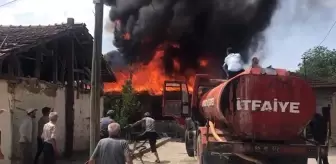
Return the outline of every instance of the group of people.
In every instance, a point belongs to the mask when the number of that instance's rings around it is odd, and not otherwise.
[[[34,120],[36,116],[37,109],[33,109],[33,108],[26,110],[26,115],[21,124],[19,128],[20,139],[19,140],[20,148],[22,156],[22,164],[38,164],[40,155],[43,153],[44,156],[43,161],[44,164],[55,164],[56,162],[55,156],[59,153],[56,144],[56,124],[58,117],[57,112],[53,112],[50,107],[43,107],[42,110],[42,114],[43,116],[39,119],[38,123],[37,144],[37,151],[34,159],[32,153],[33,148],[34,124]]]
[[[137,142],[135,142],[132,150],[129,149],[128,141],[120,138],[121,128],[119,124],[114,121],[115,111],[109,110],[106,117],[101,118],[100,123],[100,140],[97,145],[87,164],[92,164],[96,161],[99,161],[99,164],[111,164],[109,163],[118,164],[133,164],[133,155],[137,145]],[[130,125],[131,128],[138,125],[142,124],[145,130],[141,135],[137,136],[135,140],[137,141],[144,140],[148,140],[150,145],[151,152],[156,156],[155,163],[161,163],[156,149],[156,141],[158,136],[155,130],[155,121],[150,115],[150,113],[146,112],[143,118],[135,123]]]

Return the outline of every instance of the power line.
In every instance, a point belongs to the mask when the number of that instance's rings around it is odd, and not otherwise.
[[[336,22],[335,20],[332,26],[324,38],[320,43],[319,46],[326,40],[329,35],[336,24]]]
[[[3,7],[10,4],[15,2],[19,0],[12,0],[12,1],[5,3],[1,5],[0,6],[1,7]]]

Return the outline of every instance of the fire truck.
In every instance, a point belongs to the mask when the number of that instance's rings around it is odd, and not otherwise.
[[[328,150],[326,145],[320,145],[316,142],[307,138],[305,132],[308,125],[315,113],[316,102],[313,91],[309,84],[303,79],[289,74],[289,72],[283,69],[265,68],[251,68],[230,79],[214,79],[206,74],[197,74],[195,80],[191,96],[189,96],[187,84],[183,81],[166,81],[164,85],[163,102],[163,114],[174,117],[184,127],[185,133],[185,143],[187,155],[198,158],[199,164],[213,164],[217,163],[234,164],[251,164],[255,163],[262,164],[306,164],[309,158],[317,158],[319,161],[322,156],[327,156]],[[177,90],[179,90],[179,96],[173,96],[172,92],[176,95]],[[168,89],[172,87],[176,89]]]

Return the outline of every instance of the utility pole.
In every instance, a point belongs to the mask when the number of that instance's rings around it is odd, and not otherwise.
[[[304,75],[305,79],[307,79],[306,65],[306,57],[305,56],[301,59],[303,59],[303,63]]]
[[[95,23],[94,36],[93,49],[92,60],[91,79],[91,83],[90,106],[90,155],[92,154],[99,140],[100,120],[100,105],[101,83],[101,70],[102,40],[103,18],[103,6],[104,8],[103,0],[94,0],[95,8]]]

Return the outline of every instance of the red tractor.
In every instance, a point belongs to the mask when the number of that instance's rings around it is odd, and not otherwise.
[[[182,82],[169,82],[165,83],[165,88],[169,85],[174,85],[181,88],[180,93],[180,97],[168,97],[169,90],[165,90],[163,97],[163,114],[173,116],[178,119],[185,129],[185,140],[186,150],[189,156],[196,156],[200,164],[215,164],[219,163],[232,164],[251,164],[255,163],[266,164],[306,164],[309,158],[318,158],[327,155],[327,145],[319,145],[305,137],[305,129],[314,115],[316,106],[315,97],[312,89],[306,81],[298,77],[290,75],[286,70],[270,68],[252,68],[246,70],[233,78],[227,80],[221,79],[212,79],[209,75],[203,74],[196,75],[191,100],[189,98],[186,84]],[[182,90],[185,85],[185,91]]]

